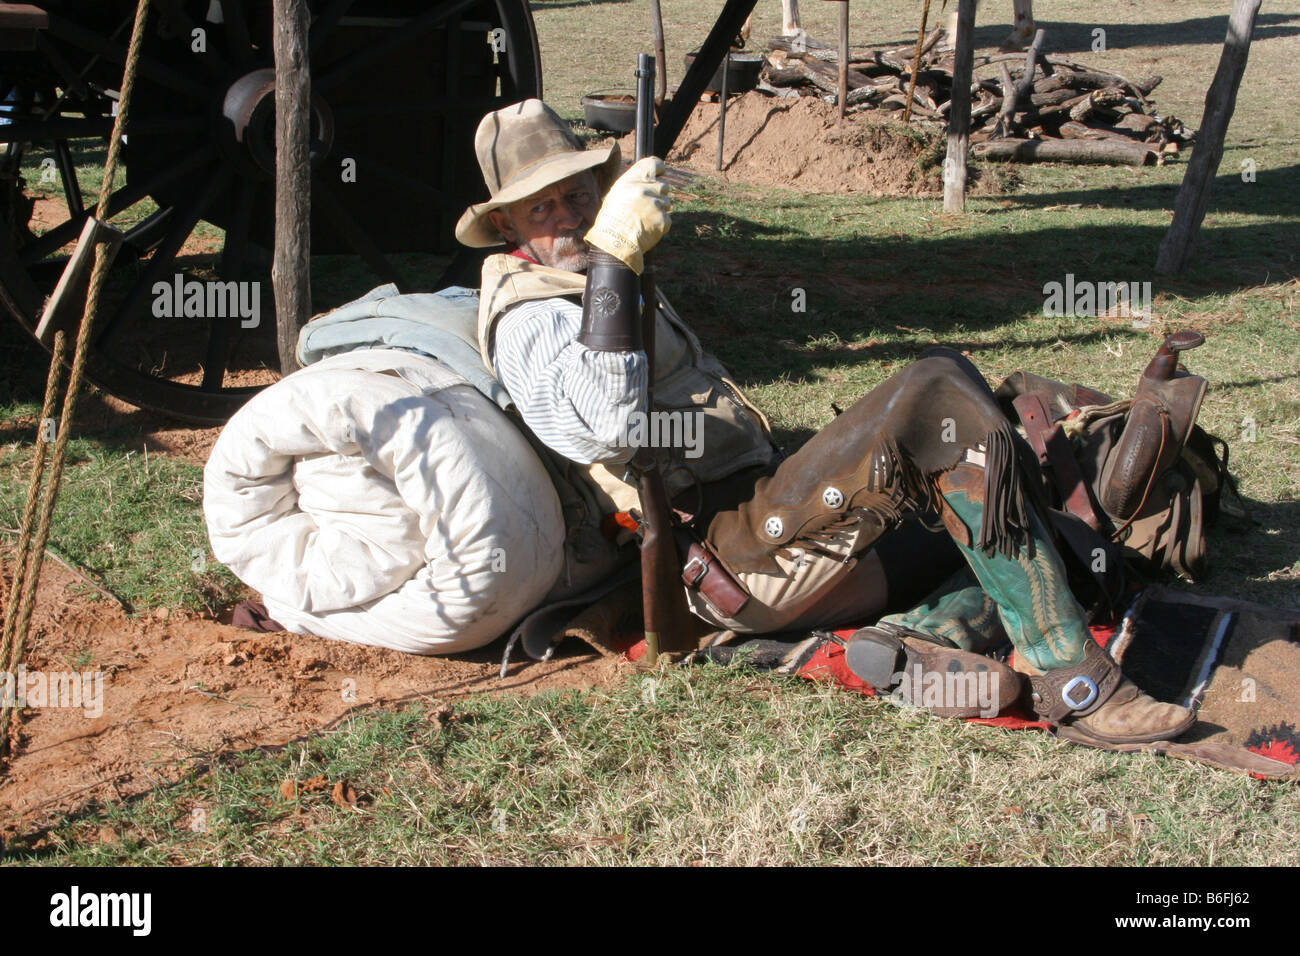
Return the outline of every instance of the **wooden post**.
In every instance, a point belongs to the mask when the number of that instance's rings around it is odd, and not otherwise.
[[[274,57],[276,73],[276,156],[275,245],[272,275],[277,321],[277,342],[282,374],[288,374],[298,368],[296,349],[298,333],[311,313],[310,282],[310,75],[307,51],[310,19],[307,0],[273,0]]]
[[[666,101],[654,130],[654,154],[662,158],[666,157],[717,69],[729,53],[734,40],[747,17],[752,13],[758,0],[727,0],[708,35],[674,95]]]
[[[655,103],[657,107],[661,105],[666,97],[667,83],[667,67],[664,34],[660,0],[651,0],[650,7],[653,45],[657,65]]]
[[[1167,276],[1181,273],[1185,268],[1208,205],[1210,187],[1222,158],[1226,130],[1234,110],[1236,97],[1245,68],[1256,16],[1260,6],[1260,0],[1235,0],[1219,65],[1206,97],[1205,109],[1185,175],[1176,198],[1173,220],[1159,248],[1156,265],[1156,272]]]
[[[849,7],[848,0],[840,0],[838,31],[838,46],[839,68],[837,97],[838,105],[838,117],[841,122],[845,118],[848,89],[848,68],[849,44],[848,40],[849,20]]]
[[[946,212],[964,212],[971,105],[971,85],[973,70],[973,35],[976,0],[959,0],[952,87],[947,140],[947,152],[944,164],[944,208]]]

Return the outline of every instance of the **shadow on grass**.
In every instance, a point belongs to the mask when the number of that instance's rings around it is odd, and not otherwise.
[[[1300,180],[1300,163],[1278,168],[1256,168],[1254,182],[1243,182],[1241,170],[1216,177],[1209,193],[1211,213],[1242,213],[1264,215],[1276,215],[1278,197],[1294,193]],[[1072,190],[1055,190],[1037,193],[1015,193],[1006,198],[1008,209],[1029,209],[1076,204],[1106,208],[1123,208],[1143,210],[1172,210],[1179,187],[1177,183],[1155,183],[1122,188],[1106,187]]]
[[[1153,295],[1170,292],[1190,301],[1297,274],[1295,225],[1277,222],[1202,228],[1199,257],[1184,277],[1166,278],[1154,274],[1155,252],[1166,230],[1162,226],[1092,222],[1089,210],[1062,210],[1060,224],[1018,233],[933,229],[930,233],[817,237],[714,210],[689,210],[675,215],[672,240],[658,253],[659,283],[704,342],[748,385],[820,378],[826,368],[895,363],[912,359],[935,342],[969,350],[978,366],[980,351],[1093,345],[1133,330],[1122,320],[1081,319],[1077,333],[1036,338],[1016,334],[970,342],[967,335],[1002,328],[1027,315],[1043,314],[1046,284],[1066,277],[1103,282],[1151,281]],[[0,335],[1,400],[7,403],[40,403],[48,360],[11,321]],[[1173,195],[1171,187],[1141,186],[1126,190],[1087,190],[1019,198],[1023,207],[1095,200],[1157,208]],[[1220,177],[1219,199],[1242,195],[1238,208],[1272,212],[1231,177]],[[128,412],[111,431],[115,440],[156,424],[163,416]],[[816,206],[822,197],[785,196],[771,200],[770,207],[796,211]],[[1290,169],[1260,172],[1259,194],[1274,196]],[[1246,369],[1252,379],[1223,384],[1227,388],[1278,380],[1268,369]],[[851,217],[870,216],[873,204],[894,201],[865,198]],[[799,289],[807,304],[804,312],[792,310]]]
[[[1130,49],[1136,47],[1169,47],[1202,45],[1223,46],[1229,18],[1225,15],[1196,17],[1174,22],[1130,23],[1109,23],[1101,16],[1094,22],[1053,21],[1035,18],[1035,27],[1046,30],[1044,49],[1049,54],[1105,57],[1105,51],[1094,51],[1094,29],[1105,29],[1105,45],[1109,50]],[[1300,35],[1300,14],[1262,12],[1257,15],[1253,37],[1254,42]],[[915,33],[884,37],[872,32],[875,28],[869,14],[851,13],[851,37],[861,32],[871,48],[892,48],[915,43]],[[1000,46],[1013,29],[1013,24],[1008,21],[978,25],[974,32],[974,48],[979,55],[996,54]],[[942,16],[938,23],[946,26],[948,17]],[[1204,82],[1208,85],[1211,74],[1207,74]],[[546,3],[546,7],[566,5]]]
[[[1046,282],[1064,282],[1067,274],[1099,282],[1151,282],[1153,297],[1167,291],[1191,301],[1296,274],[1293,225],[1284,222],[1202,229],[1201,248],[1208,250],[1184,277],[1168,278],[1154,274],[1155,253],[1166,229],[1157,226],[1079,222],[1086,210],[1053,226],[1003,239],[998,234],[850,236],[845,238],[813,238],[723,213],[690,211],[675,218],[673,243],[667,244],[659,259],[658,282],[709,347],[749,385],[818,378],[826,368],[908,360],[936,342],[971,350],[978,366],[978,351],[1091,345],[1133,331],[1126,319],[1080,319],[1078,332],[1035,339],[1016,334],[968,342],[968,334],[1000,329],[1027,315],[1043,314]],[[1272,370],[1242,369],[1266,382]],[[802,296],[806,311],[793,310]]]
[[[1278,607],[1300,608],[1295,578],[1276,576],[1277,568],[1295,567],[1300,561],[1300,540],[1293,535],[1279,534],[1264,535],[1264,531],[1300,528],[1300,501],[1263,502],[1247,499],[1244,504],[1255,525],[1225,515],[1207,532],[1208,575],[1195,585],[1182,585],[1201,594],[1228,594],[1241,599]]]
[[[1102,15],[1094,22],[1061,22],[1036,19],[1035,26],[1046,30],[1045,47],[1048,53],[1093,54],[1094,29],[1105,29],[1105,46],[1112,50],[1140,47],[1171,47],[1197,45],[1223,46],[1227,32],[1228,18],[1227,14],[1218,16],[1196,17],[1174,22],[1138,23],[1107,23]],[[1300,16],[1288,13],[1261,13],[1256,16],[1253,42],[1300,35]],[[986,26],[975,29],[976,49],[999,44],[1010,28],[1010,24],[1002,26]],[[1208,72],[1205,81],[1208,86],[1210,76]]]

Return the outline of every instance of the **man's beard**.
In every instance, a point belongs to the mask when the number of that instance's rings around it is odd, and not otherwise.
[[[581,231],[573,234],[557,236],[552,244],[550,254],[544,256],[530,243],[523,244],[524,250],[536,260],[548,267],[571,272],[584,272],[588,265],[588,248]]]

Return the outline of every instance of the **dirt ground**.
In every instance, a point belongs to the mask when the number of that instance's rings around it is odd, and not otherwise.
[[[326,729],[357,710],[419,699],[438,706],[475,692],[505,692],[529,695],[546,690],[597,686],[613,682],[628,665],[596,655],[577,642],[570,642],[549,662],[535,663],[516,654],[505,680],[498,678],[503,642],[455,658],[427,658],[307,636],[257,633],[189,613],[162,609],[132,618],[108,602],[90,600],[71,572],[46,560],[29,640],[26,672],[65,672],[91,668],[103,673],[102,708],[42,707],[25,710],[18,753],[0,784],[0,837],[30,831],[59,811],[69,811],[97,799],[126,797],[178,779],[218,754],[282,746],[309,733]]]
[[[915,130],[882,118],[878,110],[849,115],[841,125],[836,108],[816,97],[778,98],[755,91],[731,99],[727,108],[722,171],[716,172],[717,146],[720,110],[717,104],[702,103],[693,111],[668,158],[668,162],[734,182],[794,189],[808,193],[864,193],[872,195],[915,195],[942,190],[939,168],[923,168],[920,159],[926,147]],[[632,156],[633,141],[630,136],[619,142],[626,157]]]
[[[215,755],[282,745],[331,726],[354,711],[418,699],[441,705],[472,693],[503,692],[531,695],[541,691],[609,684],[630,666],[598,655],[575,640],[565,644],[553,660],[538,664],[517,653],[504,680],[499,677],[503,640],[474,653],[448,658],[419,657],[310,636],[258,633],[229,625],[229,609],[218,619],[163,608],[131,617],[110,602],[95,598],[77,577],[48,557],[43,566],[28,643],[27,673],[96,670],[103,673],[102,714],[64,706],[26,709],[16,756],[0,781],[0,838],[30,831],[51,817],[98,800],[130,796],[178,779]],[[203,465],[221,429],[184,426],[98,393],[84,403],[79,426],[89,429],[122,423],[124,416],[144,428],[143,440],[149,450]],[[12,579],[12,541],[4,538],[2,581]]]

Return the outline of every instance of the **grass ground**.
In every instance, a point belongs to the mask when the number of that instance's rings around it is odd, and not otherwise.
[[[637,677],[610,692],[472,698],[452,713],[424,704],[359,719],[286,748],[234,758],[179,786],[89,811],[54,828],[24,860],[60,864],[715,864],[1069,865],[1294,864],[1297,791],[1159,758],[1084,751],[1041,736],[961,724],[796,680],[785,681],[709,667]]]
[[[434,704],[362,716],[280,751],[231,756],[185,783],[126,803],[95,805],[11,849],[30,862],[546,862],[1295,864],[1300,792],[1174,761],[1088,752],[1035,735],[954,724],[806,684],[710,668],[633,679],[613,692],[473,699],[437,719]],[[966,217],[945,216],[938,200],[818,196],[697,181],[681,192],[673,229],[660,254],[660,280],[706,341],[768,410],[788,446],[798,445],[844,406],[937,342],[963,347],[992,382],[1018,368],[1128,394],[1163,333],[1190,325],[1210,340],[1186,362],[1212,382],[1200,422],[1232,443],[1232,465],[1259,527],[1214,530],[1207,591],[1300,608],[1300,327],[1296,251],[1300,246],[1300,145],[1291,110],[1300,86],[1291,67],[1300,48],[1300,5],[1265,6],[1196,258],[1185,276],[1165,280],[1151,269],[1186,163],[1139,169],[1024,167],[1014,192],[970,201]],[[223,568],[200,579],[190,572],[192,542],[202,540],[198,467],[126,455],[129,435],[78,438],[53,543],[140,607],[218,604],[236,588]],[[1159,108],[1196,127],[1227,22],[1223,2],[1135,5],[1064,0],[1039,6],[1050,48],[1136,75],[1160,71]],[[582,91],[626,83],[647,23],[645,2],[535,4],[549,101],[575,119]],[[1126,319],[1045,317],[1043,286],[1072,272],[1079,279],[1153,282],[1153,324],[1138,330]],[[6,444],[0,451],[0,506],[12,524],[40,401],[21,345],[4,343],[11,378],[0,390]],[[719,5],[665,0],[671,80],[680,79],[680,55],[700,40]],[[909,4],[876,10],[854,35],[889,44],[913,39],[919,11]],[[1010,4],[982,5],[977,42],[994,46],[1008,30]],[[351,780],[358,806],[310,786],[287,799],[282,783]],[[805,26],[824,39],[833,36],[830,5],[804,4]],[[777,32],[778,5],[764,0],[754,37]],[[792,290],[806,291],[807,312],[791,312]],[[1106,53],[1090,52],[1095,28],[1106,30]],[[1254,182],[1240,176],[1243,160],[1255,162]]]

